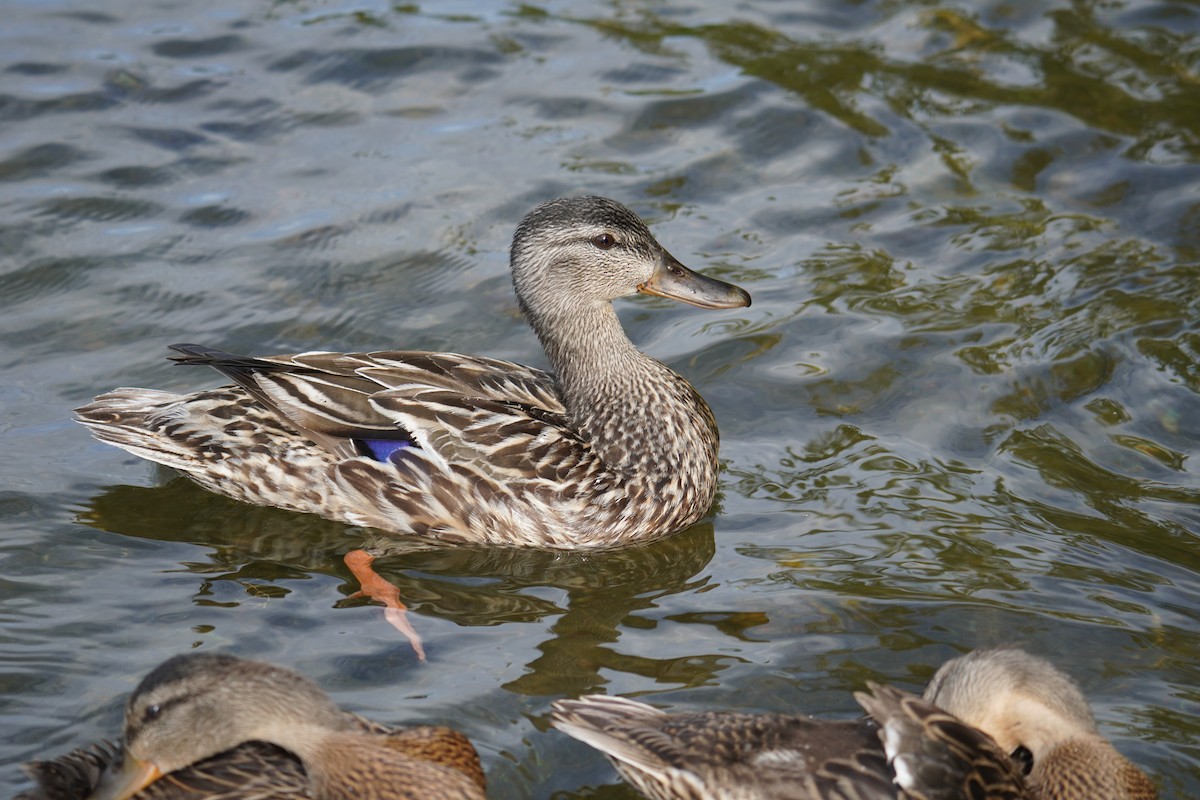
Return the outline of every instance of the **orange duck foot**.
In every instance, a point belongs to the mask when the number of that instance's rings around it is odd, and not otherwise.
[[[343,561],[360,584],[360,590],[349,596],[352,598],[364,596],[384,607],[385,619],[398,631],[407,638],[421,663],[426,661],[426,655],[421,638],[408,620],[406,606],[401,602],[399,588],[380,576],[372,567],[375,557],[360,548],[346,553]]]

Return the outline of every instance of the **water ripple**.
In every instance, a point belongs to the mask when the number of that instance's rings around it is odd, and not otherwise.
[[[875,679],[918,688],[945,657],[979,645],[1019,641],[1076,673],[1094,702],[1102,731],[1157,777],[1164,797],[1199,795],[1197,683],[1200,379],[1200,104],[1194,44],[1200,13],[1183,3],[1013,4],[742,2],[734,14],[718,2],[422,8],[371,2],[338,8],[224,0],[184,9],[115,0],[94,11],[57,1],[10,6],[1,30],[0,289],[0,439],[0,611],[6,646],[0,669],[9,725],[0,748],[0,795],[25,786],[15,763],[117,731],[122,697],[153,664],[186,648],[224,649],[300,667],[349,705],[384,720],[443,718],[462,726],[480,743],[495,798],[624,793],[604,761],[544,727],[554,697],[591,691],[652,696],[664,708],[734,707],[857,714],[850,692]],[[545,358],[520,315],[505,267],[513,226],[536,201],[582,192],[627,200],[682,262],[748,287],[752,307],[713,313],[645,297],[616,303],[633,341],[686,375],[709,401],[721,427],[722,490],[708,520],[653,547],[590,555],[448,549],[397,541],[377,565],[399,587],[436,670],[424,668],[366,598],[340,558],[377,533],[220,499],[87,437],[70,409],[113,385],[142,385],[182,391],[220,384],[217,372],[172,367],[163,346],[188,339],[249,353],[406,347],[477,352],[541,366]]]

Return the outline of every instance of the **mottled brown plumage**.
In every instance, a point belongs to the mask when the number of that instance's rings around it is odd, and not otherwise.
[[[23,765],[23,769],[35,783],[35,789],[17,796],[14,800],[76,800],[87,797],[98,784],[103,773],[119,754],[119,748],[110,742],[102,741],[79,748],[53,760],[29,762]]]
[[[85,747],[51,761],[26,765],[38,788],[21,796],[21,800],[69,800],[125,798],[140,800],[351,800],[483,800],[485,781],[478,755],[466,737],[450,728],[430,726],[392,729],[339,710],[319,688],[291,670],[223,655],[197,653],[174,657],[150,673],[131,696],[126,709],[123,764],[115,763],[116,749],[107,743]]]
[[[175,345],[180,363],[211,365],[237,385],[183,396],[143,389],[115,389],[76,411],[97,438],[185,473],[206,488],[248,502],[316,513],[334,519],[437,540],[557,548],[606,547],[662,537],[692,524],[707,511],[716,491],[718,433],[711,409],[683,377],[637,350],[623,332],[611,301],[640,291],[710,308],[749,306],[750,296],[739,288],[691,272],[666,252],[632,211],[603,197],[557,199],[536,208],[518,226],[511,249],[511,269],[517,300],[547,353],[553,373],[482,357],[405,351],[342,354],[321,352],[263,358],[243,357],[195,345]],[[398,440],[411,444],[382,456],[379,444]]]
[[[1099,733],[1086,698],[1072,679],[1046,661],[1017,649],[979,650],[947,663],[937,672],[925,693],[926,698],[960,718],[963,722],[989,733],[1004,753],[1023,751],[1021,757],[1031,764],[1026,779],[1029,797],[1050,800],[1153,800],[1157,795],[1152,783],[1146,775],[1116,751]]]
[[[654,800],[1052,800],[1152,800],[1157,796],[1150,780],[1097,734],[1091,713],[1076,684],[1044,660],[1015,649],[980,650],[942,665],[922,699],[892,687],[870,684],[868,692],[855,694],[869,717],[858,721],[829,722],[795,715],[714,712],[671,715],[643,703],[618,697],[595,696],[556,702],[551,724],[605,753],[625,778]]]

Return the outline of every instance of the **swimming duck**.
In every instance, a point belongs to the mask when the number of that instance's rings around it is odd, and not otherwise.
[[[822,721],[797,715],[712,712],[669,714],[636,700],[598,695],[555,702],[552,725],[606,754],[624,778],[653,800],[826,800],[918,798],[993,800],[1151,800],[1157,795],[1151,780],[1100,736],[1085,698],[1073,681],[1046,661],[1017,649],[978,650],[943,664],[921,698],[891,687],[873,684],[855,696],[869,717],[852,721]]]
[[[660,538],[694,523],[708,510],[716,490],[718,431],[709,406],[682,376],[636,349],[622,329],[611,301],[638,291],[712,309],[749,306],[750,295],[738,287],[691,271],[669,254],[634,213],[615,201],[599,197],[568,197],[540,204],[518,224],[509,254],[512,278],[519,305],[544,347],[553,373],[485,357],[408,351],[339,354],[320,351],[252,359],[197,345],[173,345],[178,363],[212,365],[237,385],[183,395],[136,388],[118,388],[77,409],[78,418],[99,439],[181,472],[212,491],[251,503],[320,514],[331,519],[449,542],[564,548],[605,547]]]
[[[173,657],[148,674],[130,697],[126,707],[123,752],[118,760],[116,749],[106,743],[82,748],[52,761],[32,763],[25,768],[40,786],[23,800],[126,800],[266,800],[351,800],[414,800],[483,800],[486,782],[477,753],[466,736],[449,728],[429,726],[391,729],[338,709],[316,685],[291,670],[222,654],[194,653]]]

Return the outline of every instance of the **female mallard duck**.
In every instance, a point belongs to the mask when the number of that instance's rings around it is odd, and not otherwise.
[[[40,788],[21,797],[25,800],[124,800],[268,800],[351,800],[481,800],[485,797],[483,772],[476,751],[466,737],[450,728],[425,726],[393,730],[340,710],[316,685],[290,670],[220,654],[193,653],[174,657],[153,670],[133,692],[126,707],[123,756],[119,763],[107,742],[78,750],[54,760],[26,766]]]
[[[611,302],[639,291],[707,308],[748,307],[751,297],[742,289],[688,270],[659,245],[642,221],[620,203],[596,196],[556,199],[533,209],[518,226],[510,249],[512,278],[519,303],[546,352],[554,373],[481,357],[405,351],[346,354],[315,352],[263,358],[242,357],[195,345],[175,345],[179,363],[212,365],[238,385],[181,396],[153,390],[121,388],[100,396],[76,412],[97,438],[183,472],[207,489],[247,502],[315,513],[332,519],[448,541],[561,548],[601,547],[659,538],[692,524],[708,510],[716,489],[718,431],[709,407],[684,377],[638,351],[624,333]]]
[[[979,650],[943,664],[921,699],[892,687],[869,684],[870,692],[854,695],[870,717],[859,721],[820,721],[804,716],[713,712],[669,715],[646,704],[618,697],[595,696],[555,702],[552,725],[605,753],[625,778],[654,800],[826,800],[918,798],[989,800],[1153,800],[1157,792],[1148,778],[1099,735],[1086,700],[1072,680],[1045,661],[1016,649]]]

